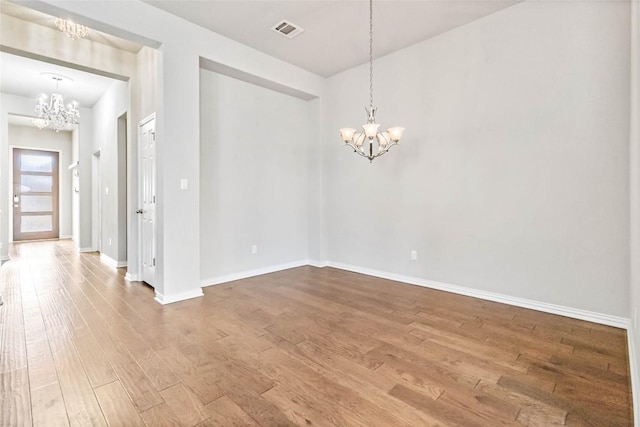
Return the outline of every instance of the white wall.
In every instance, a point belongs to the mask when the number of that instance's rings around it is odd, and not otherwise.
[[[72,172],[72,230],[72,238],[78,245],[80,238],[80,206],[79,187],[80,183],[78,166]],[[71,131],[71,159],[73,163],[79,162],[80,154],[80,139],[79,130],[77,127]]]
[[[201,276],[205,285],[213,283],[221,276],[305,260],[308,258],[309,234],[309,199],[318,197],[309,187],[308,155],[315,132],[309,130],[317,109],[309,102],[205,70],[200,70],[200,232]],[[258,254],[252,254],[252,245],[258,245]]]
[[[80,107],[80,122],[77,127],[78,145],[78,152],[73,154],[79,156],[73,158],[73,161],[78,161],[79,185],[78,207],[79,217],[79,231],[78,248],[82,251],[88,251],[95,250],[92,245],[92,177],[91,162],[93,142],[93,109]]]
[[[632,1],[631,62],[631,124],[630,141],[631,187],[630,197],[631,201],[631,275],[630,288],[631,292],[630,305],[631,327],[629,331],[631,348],[630,355],[630,361],[634,391],[635,424],[640,426],[640,293],[640,3]]]
[[[40,130],[34,127],[13,125],[9,124],[9,147],[28,148],[49,151],[55,151],[59,153],[58,161],[59,163],[59,233],[60,238],[68,238],[72,237],[72,218],[73,214],[72,207],[72,172],[68,168],[72,160],[72,137],[70,131],[57,132],[47,129]],[[13,231],[13,222],[11,216],[9,219],[9,229]]]
[[[119,206],[126,200],[126,183],[119,180],[120,169],[125,169],[126,165],[118,161],[119,157],[118,134],[118,118],[127,112],[129,98],[127,83],[115,80],[110,87],[93,107],[94,123],[93,132],[93,151],[100,151],[100,171],[101,240],[102,244],[101,251],[110,258],[120,263],[126,262],[126,252],[120,244],[120,240],[125,238],[126,230],[121,225],[126,222],[123,217],[119,217]]]
[[[629,4],[621,2],[524,2],[376,61],[374,84],[379,124],[407,127],[403,144],[372,164],[342,146],[336,129],[365,122],[364,106],[367,102],[368,76],[366,65],[330,78],[326,100],[324,190],[328,256],[331,261],[628,318],[629,278],[629,186],[628,182],[629,76]],[[409,253],[418,250],[418,261],[410,261]]]

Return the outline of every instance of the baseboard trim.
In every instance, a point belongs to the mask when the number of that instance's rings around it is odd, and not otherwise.
[[[9,261],[10,261],[10,257],[8,256],[1,256],[0,259],[0,266]]]
[[[59,238],[60,240],[65,239],[72,239],[72,235],[60,235]]]
[[[125,275],[125,280],[130,281],[140,281],[140,279],[137,274],[133,274],[129,272],[128,271]]]
[[[267,274],[308,265],[314,265],[308,260],[301,260],[273,266],[250,270],[206,279],[201,280],[201,286],[212,286],[220,284]]]
[[[154,300],[160,303],[160,304],[165,305],[194,298],[200,297],[204,295],[204,294],[201,288],[197,288],[188,291],[170,295],[164,295],[156,291]]]
[[[634,330],[631,327],[627,329],[628,347],[630,371],[632,395],[632,401],[633,405],[635,422],[634,423],[635,426],[640,426],[640,367],[637,363],[637,357],[639,356],[638,349],[636,346]]]
[[[126,267],[127,265],[127,261],[117,261],[107,255],[101,252],[100,256],[100,260],[105,264],[111,267],[115,268]]]
[[[429,280],[422,279],[406,276],[340,263],[329,262],[328,266],[340,269],[400,282],[449,292],[458,294],[535,310],[577,319],[625,329],[629,330],[630,324],[630,319],[579,309],[511,296],[455,285]]]
[[[90,247],[86,248],[79,248],[78,251],[80,253],[96,252],[96,250],[94,248]]]
[[[329,266],[329,261],[322,261],[312,260],[308,260],[307,264],[314,267],[321,268]]]

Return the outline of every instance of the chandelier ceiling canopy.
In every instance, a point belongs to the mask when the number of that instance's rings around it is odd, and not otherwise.
[[[373,0],[369,1],[369,54],[370,104],[365,109],[368,115],[367,123],[362,126],[362,132],[352,128],[344,128],[340,129],[341,136],[346,145],[352,148],[358,154],[369,159],[371,163],[375,158],[384,154],[393,146],[398,144],[402,136],[404,128],[400,127],[392,127],[383,132],[379,131],[380,124],[376,123],[375,116],[377,108],[373,106]],[[374,149],[374,140],[377,146]]]
[[[75,102],[69,104],[65,106],[63,96],[59,93],[52,92],[49,96],[42,94],[38,99],[35,109],[37,114],[37,118],[32,119],[32,123],[40,129],[49,128],[58,132],[62,130],[70,130],[74,125],[79,123],[80,114]],[[58,91],[60,82],[72,80],[63,76],[51,74],[45,74],[45,77],[49,77],[56,82],[56,92]]]

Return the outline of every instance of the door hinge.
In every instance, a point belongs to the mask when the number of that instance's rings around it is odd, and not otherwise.
[[[152,203],[154,203],[155,205],[156,201],[156,197],[154,194]]]
[[[156,140],[156,135],[155,131],[151,131],[152,140],[155,142]]]
[[[156,264],[156,259],[155,256],[152,260],[152,266],[154,266],[155,268]]]

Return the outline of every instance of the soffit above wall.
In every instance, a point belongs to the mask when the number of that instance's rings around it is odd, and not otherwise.
[[[276,1],[160,0],[143,0],[147,3],[248,46],[322,76],[327,77],[367,62],[369,51],[369,5],[367,0],[347,1]],[[520,2],[522,0],[501,0],[489,1],[467,0],[414,1],[394,0],[385,1],[375,0],[374,5],[374,56],[379,57],[435,36]],[[283,19],[295,23],[305,31],[291,40],[270,29]]]

